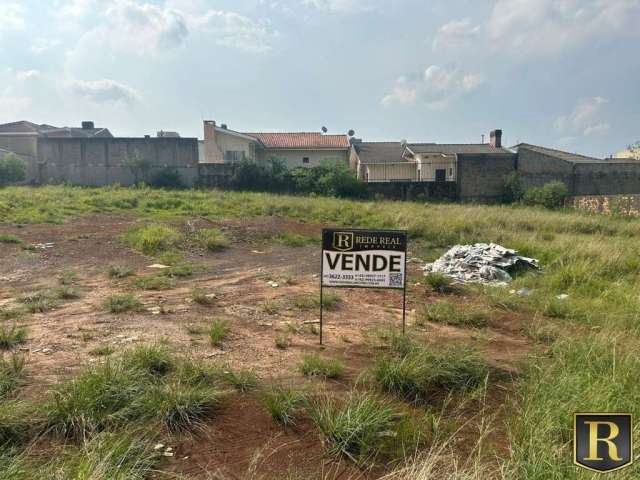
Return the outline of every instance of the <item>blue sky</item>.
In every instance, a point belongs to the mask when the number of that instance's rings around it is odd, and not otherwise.
[[[76,125],[88,118],[120,135],[154,134],[159,129],[177,130],[184,136],[202,136],[201,119],[213,119],[243,131],[316,131],[326,125],[331,133],[343,133],[352,127],[364,140],[397,140],[476,143],[493,128],[503,128],[505,144],[525,141],[604,157],[640,139],[640,0],[259,0],[237,1],[173,0],[74,0],[70,1],[0,0],[0,122],[23,119],[56,125]]]

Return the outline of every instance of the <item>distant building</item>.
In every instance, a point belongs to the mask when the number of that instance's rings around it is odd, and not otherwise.
[[[206,120],[204,124],[204,139],[200,144],[200,163],[233,163],[246,159],[261,161],[276,158],[284,162],[288,168],[317,166],[326,161],[336,161],[348,163],[350,144],[346,134],[326,134],[319,132],[242,132],[231,130],[224,124],[218,126],[215,121]]]
[[[27,162],[27,181],[36,184],[65,182],[81,185],[104,185],[118,183],[122,185],[130,185],[139,181],[149,182],[164,168],[178,171],[184,185],[189,186],[196,184],[198,176],[198,144],[195,138],[190,139],[171,136],[156,138],[147,137],[143,138],[114,137],[107,128],[96,128],[91,121],[82,122],[81,127],[61,127],[24,121],[20,121],[0,125],[0,148],[14,152]],[[128,161],[138,156],[146,161],[145,173],[139,179],[135,174]]]

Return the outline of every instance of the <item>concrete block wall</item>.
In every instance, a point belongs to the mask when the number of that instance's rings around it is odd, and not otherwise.
[[[562,181],[571,192],[573,185],[573,165],[563,160],[536,152],[524,149],[520,149],[518,153],[517,162],[517,170],[525,188],[540,187],[547,183],[554,181]]]
[[[574,181],[572,191],[572,195],[612,195],[640,193],[640,162],[631,163],[605,162],[600,163],[579,163],[574,165]]]
[[[125,186],[133,184],[135,180],[133,173],[123,162],[137,152],[151,164],[145,180],[150,181],[158,172],[167,167],[177,170],[185,187],[197,184],[198,174],[198,150],[197,139],[164,137],[166,138],[91,138],[87,139],[71,138],[38,138],[38,147],[37,172],[31,180],[37,183],[58,183],[67,182],[80,185],[97,186],[118,183]]]
[[[464,202],[496,203],[501,201],[504,181],[504,177],[515,171],[516,155],[506,154],[457,154],[457,199]]]

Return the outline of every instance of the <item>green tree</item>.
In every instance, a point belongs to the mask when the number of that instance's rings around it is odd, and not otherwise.
[[[564,183],[560,181],[554,181],[546,184],[542,187],[535,187],[526,191],[523,198],[523,202],[528,205],[535,205],[542,206],[549,209],[559,208],[563,206],[568,193],[568,189]]]
[[[122,164],[131,171],[134,177],[134,183],[147,182],[148,174],[152,166],[150,161],[143,156],[136,147],[132,155],[126,154],[123,160]]]
[[[502,194],[502,199],[504,203],[513,203],[522,200],[524,193],[524,188],[520,176],[515,172],[514,172],[504,177],[503,181]]]
[[[0,185],[4,185],[19,182],[25,180],[26,176],[26,162],[13,153],[7,153],[3,159],[0,159]]]

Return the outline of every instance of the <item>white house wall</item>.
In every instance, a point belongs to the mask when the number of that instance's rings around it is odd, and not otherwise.
[[[348,150],[319,150],[261,149],[257,153],[257,160],[264,161],[274,157],[282,160],[289,169],[300,167],[308,168],[321,165],[324,161],[342,162],[348,165]],[[305,156],[309,159],[309,163],[302,163]]]
[[[379,182],[402,181],[417,181],[417,164],[413,162],[404,162],[400,163],[361,164],[360,174],[360,178],[366,182]]]

